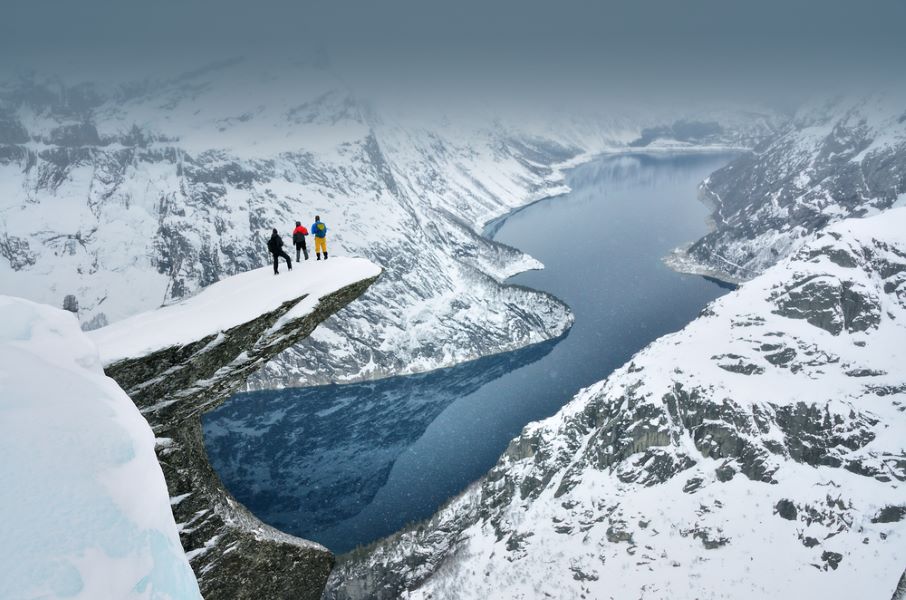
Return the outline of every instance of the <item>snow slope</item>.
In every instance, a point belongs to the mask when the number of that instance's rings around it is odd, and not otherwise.
[[[179,600],[202,597],[180,543],[161,469],[157,462],[152,431],[130,399],[113,381],[104,375],[95,345],[86,337],[73,314],[18,298],[0,296],[0,513],[3,523],[0,538],[0,597],[6,600],[46,598]]]
[[[285,264],[281,264],[281,274],[275,277],[271,267],[264,267],[233,276],[206,287],[200,293],[172,305],[130,317],[89,333],[99,349],[103,364],[108,365],[127,358],[137,358],[168,347],[188,344],[248,322],[279,307],[287,301],[298,302],[272,326],[277,331],[284,322],[300,318],[312,312],[321,298],[351,284],[380,275],[382,269],[365,259],[338,257],[325,261],[297,264],[293,270],[287,270]]]
[[[800,109],[785,130],[771,140],[711,175],[701,186],[702,197],[713,207],[714,231],[691,245],[687,252],[674,255],[670,261],[681,270],[714,275],[735,281],[749,279],[797,249],[812,233],[840,219],[871,215],[906,201],[906,92],[891,90],[884,93],[809,103]]]
[[[408,590],[410,598],[725,598],[892,598],[906,566],[906,306],[906,207],[863,219],[849,219],[832,226],[777,265],[711,305],[685,329],[657,340],[607,379],[582,391],[554,417],[528,425],[486,477],[425,523],[348,557],[333,573],[328,598],[393,598]]]
[[[494,110],[475,98],[465,107],[457,97],[427,109],[414,101],[365,100],[327,69],[305,64],[227,60],[168,78],[111,85],[96,83],[67,84],[38,76],[0,83],[0,257],[0,290],[57,305],[69,294],[79,301],[81,322],[90,329],[178,300],[225,277],[259,267],[268,260],[264,242],[275,225],[286,237],[297,219],[307,224],[319,213],[329,226],[330,256],[361,255],[384,267],[385,276],[359,301],[328,321],[309,339],[268,365],[251,387],[346,381],[426,370],[556,337],[571,325],[571,313],[560,301],[540,292],[501,285],[503,279],[521,270],[542,267],[535,259],[480,237],[484,223],[534,199],[565,191],[559,166],[596,152],[629,147],[643,129],[697,116],[673,110],[578,116],[549,111]],[[696,111],[721,124],[695,142],[709,145],[749,145],[771,133],[772,115],[701,108]],[[349,325],[364,321],[372,326],[366,338]],[[643,142],[646,149],[671,144],[661,137]]]

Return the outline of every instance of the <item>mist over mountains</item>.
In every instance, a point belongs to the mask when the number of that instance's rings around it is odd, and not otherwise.
[[[6,6],[0,28],[0,80],[14,78],[33,69],[75,82],[154,80],[164,73],[183,72],[209,62],[235,56],[259,57],[263,63],[286,58],[327,65],[363,94],[392,93],[404,97],[440,87],[466,96],[496,93],[515,105],[538,97],[563,103],[601,101],[665,103],[713,98],[790,101],[791,97],[818,89],[839,90],[859,84],[896,82],[906,47],[900,27],[906,19],[906,6],[894,0],[808,2],[804,0],[731,3],[708,0],[680,3],[657,0],[606,3],[571,0],[554,5],[537,0],[484,3],[473,0],[451,3],[394,0],[377,4],[363,2],[213,1],[134,3],[92,0],[75,4],[58,0],[40,0]]]
[[[545,266],[526,251],[491,240],[489,226],[540,199],[571,193],[565,170],[604,155],[731,152],[736,158],[704,179],[698,190],[711,213],[712,232],[673,251],[667,262],[676,270],[740,284],[678,332],[663,336],[572,398],[549,396],[560,410],[543,421],[528,423],[489,472],[424,521],[340,558],[327,587],[327,598],[504,598],[682,595],[692,588],[702,597],[875,596],[906,600],[905,446],[906,232],[906,4],[900,0],[620,2],[501,2],[163,0],[151,2],[37,0],[7,3],[0,16],[0,306],[0,428],[0,454],[20,457],[0,468],[0,514],[15,514],[16,534],[0,540],[0,596],[46,597],[47,572],[27,565],[51,562],[65,575],[55,597],[196,597],[191,566],[206,598],[321,597],[337,551],[266,528],[231,495],[208,462],[198,416],[242,387],[278,399],[247,415],[238,410],[212,435],[224,469],[247,469],[228,449],[237,429],[294,445],[296,430],[280,430],[286,387],[307,387],[316,400],[285,423],[315,423],[322,443],[310,457],[320,472],[275,448],[267,476],[250,468],[241,484],[286,509],[299,497],[322,518],[346,519],[375,497],[394,461],[463,395],[530,359],[540,365],[569,331],[590,325],[565,301],[545,291],[511,284],[511,276]],[[136,326],[183,307],[203,289],[228,289],[243,277],[258,277],[247,296],[284,285],[288,300],[236,326],[215,323],[186,345],[182,325]],[[146,456],[116,491],[102,485],[89,499],[133,507],[153,496],[159,518],[147,530],[165,542],[151,561],[144,532],[109,529],[112,543],[95,548],[104,512],[48,485],[58,481],[93,481],[99,465],[120,472],[131,447]],[[273,226],[289,241],[294,221],[310,223],[317,213],[330,225],[330,259],[271,276],[266,242]],[[369,259],[374,270],[340,290],[293,288],[310,273],[341,271],[348,256]],[[160,346],[125,354],[120,377],[97,357],[105,334],[114,330],[127,340],[160,337]],[[546,219],[538,234],[553,244],[581,243],[575,227]],[[104,403],[130,413],[134,426],[120,433],[91,412]],[[243,301],[215,294],[211,314],[234,315]],[[671,293],[632,294],[619,288],[626,301],[654,307]],[[649,211],[639,218],[645,231],[619,249],[630,251],[655,233]],[[172,565],[182,591],[167,591],[168,574],[146,574],[149,565]],[[333,421],[358,389],[372,395],[347,413],[352,424]],[[596,327],[600,343],[581,359],[597,364],[613,342]],[[596,264],[601,280],[618,287],[620,279],[579,250],[572,258]],[[466,429],[448,462],[475,451]],[[90,576],[118,571],[124,592]],[[369,457],[365,477],[337,467]],[[330,400],[321,384],[351,384],[342,393]],[[418,473],[426,485],[442,489],[443,477]],[[296,309],[330,298],[303,318]],[[379,417],[406,424],[398,436]],[[605,302],[581,279],[584,296]]]

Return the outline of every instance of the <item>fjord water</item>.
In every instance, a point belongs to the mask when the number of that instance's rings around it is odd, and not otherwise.
[[[229,490],[262,520],[290,533],[322,543],[338,554],[390,534],[411,522],[430,516],[441,504],[484,474],[526,423],[552,415],[581,388],[602,379],[655,338],[683,327],[726,289],[706,279],[672,272],[660,260],[673,248],[707,233],[707,210],[697,199],[697,183],[733,158],[726,154],[638,154],[601,157],[567,173],[570,194],[537,202],[490,225],[486,232],[500,242],[520,248],[543,262],[546,269],[517,275],[509,282],[550,292],[569,304],[575,315],[575,324],[565,337],[528,348],[421,375],[398,377],[370,383],[238,394],[203,419],[209,458]]]

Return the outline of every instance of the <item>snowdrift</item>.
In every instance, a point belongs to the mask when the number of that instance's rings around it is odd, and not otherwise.
[[[103,371],[95,344],[80,330],[77,319],[70,313],[17,298],[0,296],[0,513],[3,522],[0,538],[0,598],[149,599],[182,599],[201,598],[196,581],[181,545],[171,510],[165,480],[155,454],[155,441],[151,429],[127,395]]]

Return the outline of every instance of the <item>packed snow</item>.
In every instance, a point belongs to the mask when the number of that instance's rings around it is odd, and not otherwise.
[[[319,299],[354,283],[381,275],[380,267],[363,258],[335,257],[328,260],[296,263],[294,270],[287,269],[285,261],[281,259],[280,274],[275,276],[271,266],[256,269],[230,277],[204,288],[200,293],[176,304],[136,315],[94,331],[88,334],[98,346],[103,364],[108,365],[123,359],[139,357],[164,348],[191,343],[250,321],[276,309],[287,302],[298,301],[273,327],[279,327],[281,322],[304,317],[317,307]]]
[[[104,375],[96,346],[81,330],[73,314],[18,298],[0,295],[0,509],[3,523],[0,535],[0,597],[5,600],[48,599],[124,599],[185,600],[201,597],[192,571],[181,546],[164,479],[155,454],[155,439],[149,426],[118,384]]]

